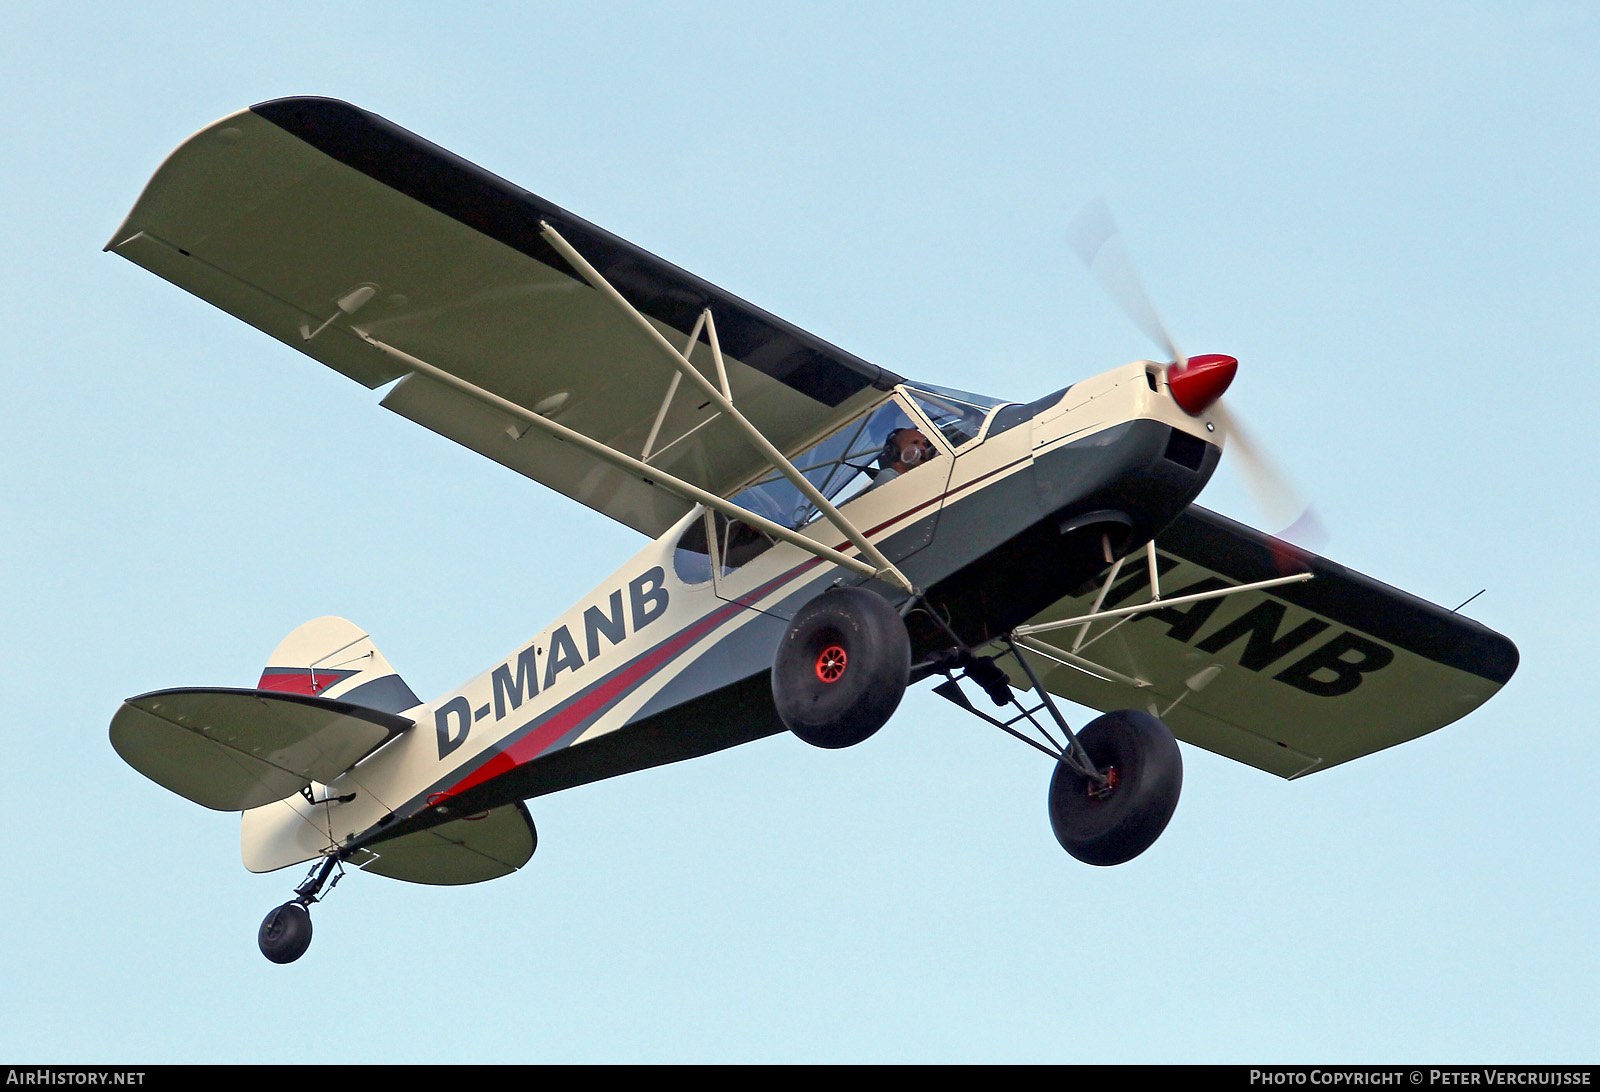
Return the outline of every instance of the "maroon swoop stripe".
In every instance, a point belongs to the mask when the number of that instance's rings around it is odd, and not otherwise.
[[[510,771],[541,756],[566,733],[602,711],[743,607],[754,605],[781,584],[789,582],[823,562],[814,557],[717,610],[644,655],[486,759],[483,763],[451,788],[427,796],[432,803],[449,798]],[[891,518],[866,532],[873,535],[1028,460],[1017,460],[952,490],[947,491]],[[837,548],[842,549],[851,544],[843,542]]]
[[[820,563],[819,559],[811,559],[735,601],[728,603],[664,642],[566,706],[490,757],[460,782],[441,793],[431,794],[429,800],[434,803],[465,791],[539,757],[567,732],[599,713],[741,609],[765,597],[776,586],[792,580]]]

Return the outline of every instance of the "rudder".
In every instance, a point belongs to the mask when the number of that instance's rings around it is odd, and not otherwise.
[[[258,689],[341,700],[388,713],[401,713],[422,703],[408,685],[401,679],[364,630],[345,619],[329,615],[306,622],[291,632],[271,655],[258,683]]]

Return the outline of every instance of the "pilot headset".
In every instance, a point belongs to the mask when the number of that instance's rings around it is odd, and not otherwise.
[[[880,458],[882,465],[886,468],[897,462],[903,462],[908,469],[913,468],[923,462],[928,452],[924,444],[913,444],[903,450],[898,443],[899,434],[916,430],[907,428],[896,428],[888,435]]]

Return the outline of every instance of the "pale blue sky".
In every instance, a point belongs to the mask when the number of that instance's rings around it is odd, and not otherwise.
[[[918,1060],[1593,1061],[1597,1032],[1596,724],[1592,708],[1597,226],[1600,13],[1590,3],[1431,4],[801,5],[270,5],[8,4],[0,50],[4,367],[4,615],[9,896],[0,910],[0,1054],[30,1061]],[[1049,835],[1042,758],[916,691],[889,727],[860,749],[823,754],[787,737],[534,801],[541,850],[518,876],[470,889],[430,889],[354,874],[315,915],[317,940],[298,965],[269,966],[254,949],[256,923],[301,877],[243,871],[236,819],[190,806],[124,767],[105,738],[118,700],[159,686],[249,685],[278,639],[305,619],[334,612],[363,625],[417,691],[432,696],[503,656],[639,548],[637,536],[378,408],[371,393],[100,249],[167,151],[216,116],[290,93],[335,95],[377,112],[870,360],[924,380],[1024,399],[1152,351],[1071,259],[1062,229],[1085,199],[1106,194],[1181,345],[1241,358],[1233,402],[1322,511],[1332,558],[1450,607],[1487,585],[1469,612],[1518,642],[1523,666],[1503,693],[1466,720],[1419,742],[1292,784],[1186,747],[1185,793],[1169,830],[1146,856],[1114,870],[1077,866]],[[1202,502],[1253,521],[1243,490],[1225,470]]]

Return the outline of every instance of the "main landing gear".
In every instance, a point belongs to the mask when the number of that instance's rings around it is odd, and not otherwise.
[[[311,871],[295,892],[296,898],[272,910],[263,920],[258,933],[258,944],[263,955],[273,963],[288,964],[300,958],[308,948],[312,938],[312,925],[308,907],[317,901],[324,885],[331,891],[343,874],[342,864],[337,857],[327,857]]]
[[[817,747],[836,749],[858,744],[876,732],[895,711],[907,687],[911,668],[909,636],[899,614],[883,597],[860,587],[837,587],[822,594],[798,611],[777,650],[771,677],[776,708],[785,724],[801,739]]]
[[[933,692],[1050,756],[1056,763],[1049,790],[1048,812],[1057,841],[1077,860],[1100,866],[1124,863],[1145,851],[1166,828],[1182,788],[1182,758],[1172,733],[1154,714],[1126,709],[1104,714],[1074,734],[1018,645],[1008,637],[1002,641],[1030,681],[1038,703],[1030,708],[1019,701],[996,657],[977,657],[924,602],[919,604],[954,643],[914,666],[919,675],[942,672],[947,677]],[[862,742],[876,732],[898,707],[912,672],[908,631],[898,612],[882,597],[862,587],[840,587],[824,592],[798,612],[778,648],[772,671],[773,696],[781,719],[799,738],[817,747],[842,748]],[[1016,710],[1007,720],[976,709],[961,688],[961,679],[976,683],[998,707]]]
[[[1057,842],[1073,857],[1085,863],[1104,866],[1124,863],[1146,850],[1164,830],[1175,809],[1182,786],[1182,758],[1171,731],[1153,714],[1131,710],[1108,712],[1074,734],[1018,646],[1009,638],[1003,641],[1028,678],[1039,703],[1029,709],[1018,700],[996,658],[980,657],[961,647],[938,653],[926,665],[946,674],[948,680],[933,689],[935,693],[1056,759],[1047,805]],[[970,679],[986,692],[997,707],[1014,707],[1018,712],[1005,721],[975,708],[960,688],[959,679]],[[1045,712],[1064,738],[1062,743],[1037,717]],[[1025,722],[1039,738],[1018,728]]]
[[[1182,784],[1182,760],[1176,741],[1167,726],[1150,713],[1123,709],[1092,720],[1076,737],[1101,776],[1089,776],[1064,758],[1057,764],[1049,789],[1049,816],[1057,841],[1076,859],[1093,865],[1115,865],[1131,859],[1146,850],[1164,830],[1177,804]]]

